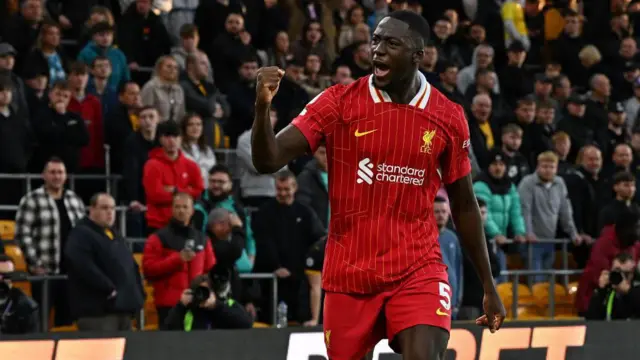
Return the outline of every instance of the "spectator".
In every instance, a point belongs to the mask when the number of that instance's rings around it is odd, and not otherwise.
[[[483,308],[482,284],[468,256],[463,249],[463,273],[464,283],[462,300],[457,318],[459,320],[474,320],[482,314]],[[477,199],[478,204],[482,218],[487,244],[488,254],[492,273],[494,278],[498,277],[501,271],[500,264],[497,258],[497,246],[495,242],[486,235],[486,225],[488,214],[487,205],[483,199]]]
[[[629,131],[633,131],[640,126],[640,122],[638,122],[638,115],[640,111],[640,78],[637,78],[633,84],[633,96],[627,99],[624,103],[627,121],[626,126]]]
[[[198,114],[187,114],[181,122],[181,138],[182,150],[185,156],[197,164],[201,172],[204,186],[207,187],[209,170],[216,164],[216,157],[210,146],[206,144],[205,136],[203,132],[203,120]]]
[[[264,51],[258,49],[257,54],[260,59],[260,63],[264,66],[277,66],[281,68],[286,68],[288,64],[294,57],[291,51],[289,36],[285,31],[281,31],[276,34],[272,45]]]
[[[113,27],[115,26],[115,18],[112,11],[107,7],[98,5],[93,7],[92,6],[89,16],[83,19],[83,28],[82,28],[78,44],[79,48],[83,48],[87,43],[91,41],[92,37],[92,29],[94,25],[104,22],[107,23]],[[121,12],[118,8],[116,14],[120,17]],[[114,43],[118,43],[115,40]]]
[[[128,221],[130,225],[127,234],[133,237],[142,237],[146,232],[146,226],[144,217],[142,211],[146,210],[146,200],[143,183],[143,176],[144,166],[149,157],[149,152],[160,145],[156,137],[156,132],[159,119],[159,115],[156,109],[151,107],[143,107],[138,114],[140,128],[135,132],[129,135],[124,144],[124,153],[128,155],[124,158],[124,164],[122,173],[123,181],[124,194],[123,198],[131,211]]]
[[[119,27],[119,44],[127,59],[129,68],[133,73],[134,79],[139,83],[145,83],[149,78],[148,74],[139,71],[141,67],[152,67],[158,58],[169,53],[171,46],[171,40],[167,31],[160,17],[151,11],[151,6],[152,0],[135,0],[126,9],[118,23]]]
[[[615,174],[613,178],[613,189],[616,197],[599,211],[599,222],[598,229],[601,230],[606,226],[614,224],[616,220],[625,209],[635,203],[634,199],[636,194],[636,179],[634,175],[627,171],[622,171]]]
[[[355,80],[365,76],[367,76],[372,72],[371,47],[370,42],[358,42],[353,44],[354,50],[351,56],[340,60],[344,62],[344,64],[348,65]]]
[[[527,96],[518,100],[516,106],[513,117],[509,117],[505,119],[507,123],[513,123],[519,125],[522,130],[522,142],[519,151],[524,154],[531,154],[533,151],[534,140],[533,138],[535,127],[534,123],[536,114],[536,102],[534,96]]]
[[[240,191],[243,203],[248,206],[258,208],[265,202],[276,196],[275,181],[273,174],[262,174],[257,171],[253,164],[251,152],[251,130],[246,130],[238,139],[238,144],[236,152],[238,159],[238,175],[240,179]],[[274,128],[278,120],[276,111],[270,110],[271,124]]]
[[[634,281],[636,270],[636,262],[633,256],[627,253],[620,253],[613,259],[610,270],[603,270],[598,279],[598,286],[595,290],[591,298],[585,318],[589,320],[626,320],[640,318],[640,289]]]
[[[322,312],[324,300],[324,294],[322,288],[322,283],[321,274],[323,266],[327,238],[325,237],[313,244],[307,253],[305,265],[305,272],[309,285],[310,311],[311,315],[311,319],[303,323],[303,326],[308,327],[313,327],[322,323]]]
[[[68,82],[72,93],[68,108],[69,111],[79,115],[85,124],[89,139],[88,144],[81,149],[79,163],[78,173],[94,175],[101,174],[105,174],[105,147],[104,124],[102,114],[102,107],[98,98],[92,95],[86,93],[86,89],[88,81],[88,67],[83,63],[75,63],[70,66]],[[83,201],[87,202],[92,195],[100,191],[104,191],[104,181],[96,180],[86,180],[78,184],[77,190]]]
[[[563,176],[563,177],[573,170],[574,170],[573,164],[568,161],[567,158],[570,152],[572,146],[570,137],[564,132],[558,131],[551,137],[552,143],[552,150],[558,158],[558,175]]]
[[[24,75],[25,93],[25,98],[28,109],[36,109],[47,106],[48,102],[48,94],[47,96],[49,85],[48,80],[49,72],[45,69],[38,69],[35,68],[26,70]]]
[[[578,313],[583,316],[588,309],[591,298],[595,290],[599,284],[599,279],[603,270],[610,270],[616,256],[625,252],[630,254],[633,260],[637,263],[640,256],[640,224],[640,211],[636,206],[632,206],[622,212],[616,220],[615,225],[608,226],[604,228],[594,246],[587,264],[580,278],[576,298],[576,306]]]
[[[216,165],[209,170],[208,189],[204,192],[195,206],[196,211],[192,219],[193,226],[197,229],[202,229],[203,233],[207,231],[208,217],[210,212],[214,209],[220,207],[225,209],[238,216],[240,221],[243,225],[245,240],[245,246],[240,257],[236,262],[236,267],[239,272],[244,273],[252,272],[256,253],[256,246],[251,223],[251,217],[244,207],[234,196],[232,187],[233,185],[231,174],[228,168],[223,165]]]
[[[491,122],[492,114],[492,102],[490,96],[486,94],[479,94],[474,97],[471,106],[471,110],[468,119],[470,131],[470,136],[471,146],[481,169],[487,169],[490,159],[489,153],[496,145],[499,139],[497,137],[500,132],[496,127],[496,121]]]
[[[548,101],[542,101],[537,104],[536,109],[535,121],[532,127],[532,132],[531,136],[532,140],[533,153],[529,154],[531,160],[542,152],[551,150],[554,148],[552,138],[556,131],[556,125],[554,121],[556,112],[556,108],[552,102]]]
[[[80,52],[78,56],[78,60],[90,66],[96,57],[100,55],[105,56],[110,60],[112,67],[112,72],[109,78],[108,85],[114,88],[118,88],[123,84],[131,79],[127,61],[125,54],[114,44],[114,26],[106,22],[101,22],[94,25],[91,29],[92,39]]]
[[[499,73],[499,79],[502,93],[508,106],[515,107],[518,100],[533,92],[533,80],[523,66],[527,56],[526,47],[519,41],[514,41],[507,47],[507,64]]]
[[[32,148],[34,141],[33,133],[29,125],[29,119],[21,117],[21,114],[15,112],[11,109],[11,105],[13,93],[13,85],[10,79],[5,76],[0,76],[0,173],[7,174],[20,174],[27,173],[27,167]],[[1,179],[0,182],[2,190],[0,193],[0,203],[5,204],[17,204],[24,191],[23,187],[25,182],[21,179]],[[15,217],[15,211],[0,211],[0,218],[9,219]]]
[[[300,84],[302,87],[308,94],[310,98],[315,97],[331,85],[330,79],[328,76],[320,74],[322,65],[321,58],[317,55],[313,54],[309,54],[306,59],[304,69],[304,73],[301,79]]]
[[[75,228],[70,232],[65,248],[65,257],[68,264],[68,280],[70,307],[80,331],[99,331],[103,332],[131,330],[131,318],[143,307],[145,295],[139,268],[125,239],[114,230],[115,214],[115,200],[107,193],[96,193],[90,200],[89,215],[78,222]]]
[[[442,14],[433,24],[433,41],[438,49],[439,59],[449,61],[456,64],[460,67],[465,65],[461,52],[455,41],[451,35],[453,35],[452,30],[452,21],[447,17]],[[461,89],[462,92],[465,92]]]
[[[594,116],[595,120],[595,129],[606,127],[608,122],[607,109],[608,101],[611,94],[611,84],[609,79],[605,74],[596,73],[589,79],[590,95],[586,101],[587,109],[587,113]]]
[[[58,0],[47,0],[46,7],[51,17],[59,23],[65,31],[65,38],[79,39],[83,30],[83,26],[85,22],[95,11],[95,7],[105,7],[105,10],[113,10],[115,13],[120,14],[120,1],[110,0],[74,0],[70,1]]]
[[[492,100],[492,114],[494,118],[499,119],[505,117],[507,108],[506,108],[501,95],[494,90],[496,78],[495,72],[485,68],[478,68],[475,75],[475,81],[469,86],[464,94],[465,103],[471,103],[476,94],[486,94],[490,96]]]
[[[198,28],[201,39],[199,43],[200,49],[206,53],[209,59],[213,59],[217,55],[216,48],[213,47],[214,41],[220,33],[225,32],[226,20],[231,13],[242,14],[245,9],[241,3],[231,2],[222,2],[216,1],[212,2],[206,1],[200,1],[194,15],[194,24]]]
[[[476,74],[479,69],[489,69],[493,66],[494,50],[491,46],[486,44],[484,45],[480,45],[475,49],[473,59],[471,64],[460,71],[457,78],[457,83],[458,89],[461,93],[465,94],[467,90],[476,80]],[[496,94],[500,94],[500,88],[498,78],[493,72],[492,76],[494,79],[493,86],[493,90]]]
[[[306,164],[304,169],[299,175],[297,180],[299,185],[299,189],[296,194],[297,200],[301,203],[311,208],[322,223],[325,229],[329,229],[330,211],[328,188],[328,175],[326,146],[320,145],[314,154],[314,159]]]
[[[584,267],[588,258],[590,250],[590,246],[599,235],[598,224],[598,210],[604,205],[603,198],[607,197],[603,180],[600,175],[600,171],[602,167],[602,156],[600,150],[592,144],[581,149],[577,162],[578,168],[570,172],[564,177],[569,193],[569,197],[572,206],[575,225],[581,235],[583,242],[577,243],[573,250],[574,258],[580,267]]]
[[[502,145],[501,150],[505,157],[507,172],[507,176],[516,187],[520,182],[522,178],[530,173],[530,169],[528,160],[524,155],[519,152],[520,147],[522,143],[522,129],[519,125],[513,124],[508,124],[503,127],[501,141]]]
[[[476,179],[473,186],[476,197],[485,201],[487,205],[488,216],[485,228],[490,238],[494,238],[498,245],[502,246],[506,244],[508,235],[513,233],[513,237],[516,242],[524,242],[525,238],[526,230],[520,203],[520,197],[515,186],[510,180],[506,174],[506,168],[505,157],[501,150],[495,149],[490,152],[489,157],[491,159],[488,167],[488,171],[481,173]],[[506,268],[506,256],[502,248],[497,249],[497,256],[500,262],[502,268]],[[507,280],[501,277],[500,282]]]
[[[36,43],[40,29],[41,24],[43,20],[44,8],[42,0],[24,0],[20,5],[20,12],[12,16],[7,23],[1,25],[4,31],[2,35],[3,40],[12,45],[16,53],[16,63],[19,67],[16,72],[21,73],[21,67],[26,65],[25,61],[25,57]]]
[[[97,56],[93,61],[91,65],[90,72],[91,76],[87,85],[86,92],[94,96],[99,99],[102,106],[102,115],[104,120],[118,105],[118,89],[109,85],[108,81],[112,73],[112,68],[110,60],[105,56]]]
[[[180,148],[180,132],[179,125],[172,121],[166,121],[157,127],[156,135],[161,147],[150,151],[148,160],[144,166],[142,181],[146,199],[147,210],[146,217],[148,235],[168,224],[171,218],[171,204],[173,200],[173,194],[180,192],[185,192],[195,199],[200,195],[204,188],[201,173],[197,164],[186,158]]]
[[[32,160],[32,169],[42,169],[51,156],[60,157],[64,162],[66,169],[73,174],[79,169],[82,149],[90,143],[91,138],[84,120],[81,115],[69,110],[72,93],[72,89],[69,83],[65,81],[54,83],[48,94],[49,100],[48,106],[36,109],[35,114],[31,119],[32,125],[37,138],[38,146]],[[98,102],[98,112],[100,111]]]
[[[593,45],[586,45],[578,54],[578,56],[581,66],[576,69],[576,72],[580,74],[571,82],[578,88],[585,90],[589,88],[592,77],[596,74],[601,73],[605,73],[608,71],[602,61],[602,55],[598,48]]]
[[[332,85],[339,84],[348,85],[354,82],[354,80],[351,75],[351,71],[349,67],[343,64],[338,64],[334,69],[332,75]]]
[[[552,98],[553,87],[553,83],[554,79],[550,77],[545,73],[539,73],[535,75],[534,89],[533,96],[536,102],[536,107],[542,102],[551,102],[554,108],[558,108],[559,106],[555,99]]]
[[[338,49],[341,50],[353,43],[354,34],[356,26],[364,23],[365,19],[364,14],[364,9],[360,6],[354,3],[348,10],[345,17],[344,22],[340,28],[339,32],[338,45]]]
[[[529,34],[525,20],[524,10],[520,2],[516,0],[506,0],[502,5],[501,10],[501,14],[504,25],[505,32],[504,36],[506,48],[515,41],[518,41],[522,43],[527,51],[530,49],[531,45]]]
[[[159,323],[163,328],[170,310],[170,309],[178,304],[182,293],[196,277],[205,274],[215,265],[216,261],[210,240],[204,234],[190,226],[190,220],[193,213],[193,197],[187,193],[177,192],[172,198],[171,220],[167,225],[149,237],[145,245],[143,256],[143,272],[146,280],[153,286],[154,292],[155,304],[158,314]]]
[[[26,66],[23,66],[20,73],[23,77],[25,72],[34,67],[40,69],[44,69],[48,70],[49,83],[52,84],[58,81],[66,79],[66,73],[69,69],[69,60],[64,53],[60,46],[61,34],[61,29],[59,24],[45,20],[40,28],[38,38],[34,49],[29,52],[24,61],[26,61]]]
[[[242,133],[251,128],[253,122],[253,118],[255,98],[255,84],[257,76],[258,64],[256,57],[249,57],[244,59],[238,69],[240,76],[240,81],[234,83],[228,92],[228,99],[234,120],[225,124],[225,131],[230,137],[232,147],[236,146],[238,138]]]
[[[182,71],[187,71],[187,57],[194,54],[200,60],[206,62],[206,73],[205,78],[208,83],[213,83],[213,70],[209,59],[205,53],[198,49],[200,38],[198,28],[192,24],[185,24],[180,27],[180,46],[174,47],[171,50],[171,54],[179,65]],[[195,110],[187,110],[191,112]]]
[[[439,230],[438,240],[440,244],[443,262],[446,264],[447,268],[448,281],[451,286],[451,296],[452,318],[456,318],[459,309],[461,305],[463,294],[463,286],[464,282],[463,277],[463,261],[461,247],[457,235],[446,227],[449,222],[450,209],[446,199],[436,196],[434,204],[434,213],[436,224]]]
[[[600,129],[595,136],[603,155],[605,162],[604,171],[606,175],[613,175],[614,171],[611,161],[618,145],[625,145],[631,142],[631,135],[625,124],[627,120],[622,103],[615,103],[608,109],[608,120],[606,128]],[[631,149],[629,148],[629,152],[631,156]],[[629,163],[632,161],[629,158]]]
[[[274,272],[278,278],[278,297],[288,305],[288,319],[302,323],[310,319],[306,278],[304,274],[305,255],[312,244],[324,237],[326,233],[320,221],[312,210],[295,200],[297,185],[294,175],[287,171],[278,175],[276,199],[267,200],[256,214],[253,226],[255,232],[257,247],[257,254],[255,272]]]
[[[39,328],[38,306],[37,303],[20,289],[12,286],[12,280],[18,280],[15,275],[15,266],[13,260],[7,255],[0,254],[0,286],[6,286],[8,290],[0,290],[0,312],[2,315],[0,318],[0,334],[7,335],[16,335],[34,333],[38,332]]]
[[[23,80],[15,74],[14,69],[16,62],[16,58],[17,52],[9,43],[0,43],[0,76],[5,76],[10,78],[13,84],[13,90],[12,103],[11,107],[14,112],[19,113],[23,116],[28,117],[29,113],[27,106],[25,94],[25,86]]]
[[[255,56],[256,52],[251,43],[252,39],[251,35],[245,28],[245,20],[242,14],[236,13],[228,14],[225,24],[225,31],[219,34],[215,39],[213,43],[213,47],[205,51],[212,62],[216,84],[220,87],[223,92],[229,89],[230,85],[238,79],[237,66],[246,56]]]
[[[220,299],[216,296],[215,287],[208,275],[202,275],[193,279],[191,286],[182,293],[179,301],[176,306],[171,309],[164,323],[167,330],[179,330],[187,332],[194,330],[229,329],[247,329],[252,327],[253,322],[249,314],[243,309],[241,305],[231,299]],[[203,287],[208,289],[208,298],[199,304],[195,303],[194,293],[198,292]]]
[[[310,20],[305,23],[300,35],[300,39],[294,43],[292,51],[295,59],[299,62],[303,61],[310,53],[318,54],[324,63],[331,63],[332,60],[329,54],[330,47],[326,44],[332,40],[326,38],[326,27],[323,28],[323,26],[321,22],[317,20]],[[297,39],[298,34],[292,33],[290,27],[289,38]],[[290,63],[287,60],[287,65]]]
[[[105,122],[106,143],[110,145],[111,161],[111,171],[115,173],[121,173],[123,170],[123,161],[126,157],[124,152],[125,142],[132,134],[139,130],[141,126],[139,117],[139,113],[143,107],[140,87],[134,81],[127,81],[118,89],[118,103],[109,113]]]
[[[559,222],[564,231],[576,244],[583,241],[578,233],[573,220],[573,212],[568,196],[568,191],[563,179],[556,176],[558,160],[556,155],[549,150],[538,155],[536,173],[525,176],[518,188],[522,207],[522,212],[527,232],[526,239],[530,244],[520,246],[520,254],[530,270],[552,270],[555,259],[555,243],[543,242],[555,239]],[[547,281],[549,277],[542,275],[533,276],[533,282],[540,282]],[[529,259],[529,247],[533,248]],[[536,243],[539,239],[542,243]]]
[[[560,63],[563,70],[573,83],[581,76],[576,70],[580,69],[581,65],[578,55],[583,48],[587,45],[587,42],[582,34],[582,22],[580,14],[572,10],[567,10],[564,15],[564,29],[559,38],[552,42],[553,59]]]
[[[586,99],[580,95],[574,94],[568,97],[567,110],[562,119],[558,124],[557,130],[565,133],[570,136],[571,147],[567,159],[570,162],[575,162],[579,150],[586,145],[592,144],[595,139],[595,133],[593,129],[595,128],[595,120],[586,114]]]
[[[61,159],[53,157],[45,165],[42,173],[44,182],[43,186],[25,195],[20,201],[16,217],[16,227],[15,240],[20,246],[24,254],[29,273],[33,275],[49,275],[66,274],[67,267],[64,250],[69,234],[78,221],[85,216],[85,209],[81,199],[72,191],[64,188],[67,178],[66,167]],[[49,304],[55,306],[55,326],[67,325],[71,323],[68,305],[66,285],[64,282],[52,282],[49,286]],[[44,295],[42,282],[36,282],[32,284],[32,296],[42,305],[42,300]],[[50,309],[40,308],[44,314],[49,314]]]
[[[198,114],[201,118],[204,126],[203,131],[205,142],[209,146],[216,148],[224,147],[224,139],[222,135],[222,125],[226,123],[230,115],[230,106],[226,98],[213,83],[207,80],[208,68],[207,70],[208,62],[204,53],[197,53],[186,58],[186,77],[180,83],[185,95],[185,101],[186,111]]]
[[[612,187],[612,181],[614,174],[620,171],[629,171],[633,173],[637,173],[639,169],[632,169],[631,167],[633,160],[633,149],[626,143],[621,143],[616,145],[611,158],[612,160],[604,170],[600,174],[603,178],[603,190],[605,190],[602,195],[602,200],[606,202],[612,198],[613,192],[611,191]]]
[[[553,97],[558,103],[558,107],[555,112],[560,112],[566,106],[567,100],[572,94],[573,92],[572,84],[567,76],[561,74],[555,78],[554,82],[553,91]]]
[[[179,73],[178,65],[172,56],[163,56],[157,59],[152,79],[143,86],[141,93],[143,105],[154,106],[160,112],[161,121],[172,121],[177,123],[185,116],[185,96],[183,90],[178,83]]]
[[[464,96],[457,88],[458,66],[450,62],[440,62],[437,67],[439,70],[438,78],[438,82],[434,84],[448,99],[457,103],[464,106],[466,103]]]

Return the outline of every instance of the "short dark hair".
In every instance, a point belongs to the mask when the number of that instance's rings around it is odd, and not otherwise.
[[[429,42],[431,30],[429,25],[426,19],[419,14],[412,11],[406,10],[399,10],[391,13],[387,16],[401,21],[402,21],[409,25],[409,30],[413,32],[415,37],[420,38],[423,42],[422,46]]]
[[[137,113],[139,116],[142,112],[146,111],[151,110],[157,111],[155,112],[159,113],[158,109],[154,106],[150,105],[145,105],[143,106],[137,110]]]
[[[125,93],[127,89],[128,86],[132,84],[135,85],[139,86],[135,81],[131,80],[127,81],[125,81],[120,84],[118,88],[118,94],[121,95]]]
[[[193,200],[191,201],[195,201],[194,197],[190,194],[186,192],[178,191],[174,193],[172,197],[172,202],[176,202],[174,201],[178,198],[187,198]]]
[[[616,185],[622,182],[634,182],[636,181],[635,177],[631,172],[627,171],[620,171],[615,174],[613,178],[613,184]]]
[[[182,39],[194,37],[199,34],[198,27],[194,24],[186,23],[188,24],[183,24],[180,28],[179,32]]]
[[[95,57],[91,63],[91,66],[92,68],[95,67],[96,63],[99,61],[108,61],[110,65],[111,63],[110,59],[106,56],[102,55],[99,55]]]
[[[629,261],[634,261],[634,259],[633,255],[628,252],[622,252],[620,253],[614,257],[613,261],[617,261],[616,260],[621,263],[625,263]]]
[[[434,203],[446,203],[446,199],[444,197],[440,196],[436,196],[434,200]]]
[[[85,75],[88,74],[89,69],[86,63],[76,61],[71,64],[69,68],[69,74]]]
[[[43,171],[47,168],[50,163],[60,164],[64,164],[64,162],[61,158],[56,156],[51,156],[45,164],[43,168]]]
[[[94,207],[97,205],[98,201],[101,196],[107,196],[111,197],[111,195],[105,192],[98,192],[91,196],[89,203],[90,207]]]
[[[224,173],[228,175],[231,179],[231,173],[229,169],[226,165],[221,164],[217,164],[210,168],[210,169],[208,173],[210,175],[212,175],[216,173]]]
[[[1,77],[0,75],[0,91],[8,90],[9,91],[13,90],[14,86],[9,76],[2,75]]]
[[[487,207],[487,205],[486,201],[480,198],[477,198],[478,207],[480,208],[485,207]]]
[[[181,132],[180,126],[176,122],[169,120],[170,121],[165,121],[161,123],[157,126],[156,134],[157,134],[158,139],[163,136],[180,136]]]
[[[524,132],[523,131],[522,127],[517,124],[513,123],[510,123],[502,127],[502,135],[507,134],[513,133],[517,133],[521,134]]]
[[[67,91],[71,90],[71,88],[67,80],[61,79],[56,81],[51,85],[51,89],[57,89]]]
[[[276,179],[279,181],[283,181],[291,179],[294,179],[295,181],[296,177],[295,174],[289,170],[282,170],[276,174]]]

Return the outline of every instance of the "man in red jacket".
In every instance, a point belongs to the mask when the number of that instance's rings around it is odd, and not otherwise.
[[[149,151],[149,158],[144,167],[142,183],[145,191],[147,209],[146,217],[149,235],[168,224],[172,214],[171,206],[174,193],[181,192],[189,193],[195,200],[204,191],[203,179],[198,165],[184,156],[180,148],[180,130],[178,124],[172,121],[167,121],[157,126],[156,135],[162,147]]]
[[[194,204],[193,197],[189,194],[180,192],[173,195],[173,202],[171,208],[172,216],[168,225],[150,236],[147,240],[144,248],[142,265],[145,278],[152,286],[154,290],[155,305],[158,313],[159,325],[163,328],[165,320],[171,308],[177,304],[184,290],[189,288],[191,281],[200,275],[207,274],[216,262],[211,242],[204,234],[190,226],[190,221],[194,211]]]
[[[627,252],[632,256],[634,261],[638,262],[640,255],[640,210],[637,206],[633,205],[620,213],[615,225],[610,225],[603,228],[599,238],[592,248],[590,257],[580,279],[576,297],[576,306],[578,313],[582,315],[587,311],[591,297],[594,291],[598,286],[599,277],[603,270],[610,270],[614,258],[619,254],[623,252]]]

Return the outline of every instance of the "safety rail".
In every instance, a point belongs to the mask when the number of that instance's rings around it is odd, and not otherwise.
[[[520,283],[520,277],[525,276],[545,275],[549,277],[549,306],[550,316],[553,320],[555,316],[555,292],[556,276],[569,276],[582,274],[583,270],[506,270],[500,272],[500,275],[507,276],[513,276],[512,287],[512,302],[511,307],[513,318],[517,320],[518,314],[518,296],[519,298],[518,286]]]
[[[49,286],[51,281],[68,281],[68,275],[30,275],[24,280],[20,280],[15,282],[28,281],[32,283],[37,282],[42,282],[42,295],[39,302],[41,311],[41,329],[46,332],[49,327],[49,312],[41,310],[44,309],[49,309]],[[271,298],[272,316],[272,322],[274,327],[277,322],[278,287],[277,276],[271,273],[247,273],[239,275],[241,279],[256,280],[270,280],[271,284],[272,300]],[[140,310],[138,328],[143,331],[145,324],[145,310],[144,307]]]
[[[518,242],[512,239],[508,239],[502,244],[505,245],[509,244],[526,245],[527,247],[527,266],[531,266],[533,259],[533,245],[540,244],[548,244],[561,245],[562,270],[568,270],[569,265],[568,260],[568,246],[572,243],[570,239],[563,238],[555,239],[540,239],[536,239],[536,240],[532,242],[525,242],[527,243]],[[564,286],[567,286],[569,282],[569,275],[563,275],[563,282]],[[496,243],[495,239],[491,239],[490,242],[498,246],[502,245]]]

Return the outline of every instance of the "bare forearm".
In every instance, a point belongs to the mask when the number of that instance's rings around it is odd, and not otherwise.
[[[310,290],[310,301],[312,320],[318,321],[319,320],[321,304],[321,288],[318,284],[318,286],[312,286]]]
[[[252,144],[252,159],[254,166],[259,173],[274,173],[287,163],[279,165],[278,160],[280,158],[275,135],[270,122],[270,106],[267,104],[256,103],[254,121],[252,127],[251,146]]]

